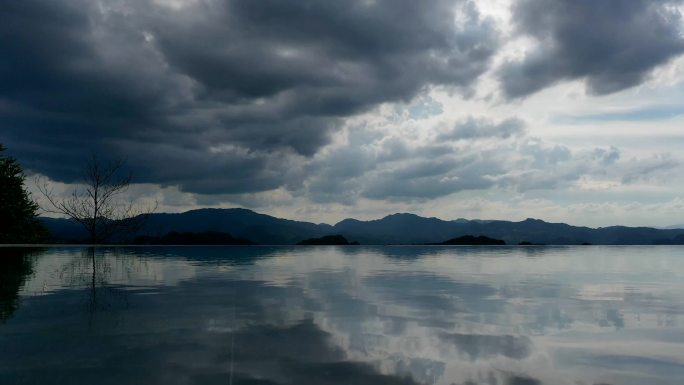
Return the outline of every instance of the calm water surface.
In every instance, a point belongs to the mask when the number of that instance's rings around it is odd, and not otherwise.
[[[0,249],[0,384],[243,384],[260,385],[355,384],[531,385],[540,384],[682,384],[684,380],[684,247],[659,247],[199,247],[88,248]]]

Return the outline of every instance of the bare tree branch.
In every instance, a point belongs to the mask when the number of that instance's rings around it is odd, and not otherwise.
[[[36,179],[36,184],[39,191],[46,199],[49,205],[43,211],[67,216],[84,227],[89,235],[91,243],[100,243],[117,236],[122,236],[136,232],[143,226],[146,219],[157,207],[156,201],[153,207],[145,207],[136,205],[132,202],[122,199],[122,194],[126,192],[131,184],[132,178],[130,173],[124,174],[123,169],[125,162],[122,158],[102,164],[93,153],[83,168],[82,176],[83,180],[82,187],[76,187],[68,198],[60,198],[54,193],[54,189],[46,179]]]

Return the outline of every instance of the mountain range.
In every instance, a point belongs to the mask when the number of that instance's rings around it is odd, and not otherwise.
[[[189,233],[212,232],[228,233],[237,238],[243,238],[259,244],[295,244],[305,239],[322,237],[328,235],[340,235],[363,244],[421,244],[440,243],[452,238],[468,235],[477,236],[481,235],[503,240],[510,245],[525,243],[554,245],[595,244],[637,245],[642,244],[684,244],[684,229],[660,229],[645,227],[614,226],[595,228],[574,226],[562,223],[551,223],[536,219],[527,219],[519,222],[499,220],[444,220],[432,217],[427,218],[407,213],[392,214],[381,219],[365,221],[353,219],[346,219],[334,225],[289,220],[258,213],[247,209],[234,208],[230,209],[201,209],[178,213],[154,213],[149,216],[143,229],[133,236],[161,237],[170,232]],[[42,218],[56,242],[80,242],[87,238],[80,226],[70,220],[57,218]]]

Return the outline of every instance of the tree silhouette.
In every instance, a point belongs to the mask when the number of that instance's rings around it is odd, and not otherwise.
[[[65,215],[80,224],[87,231],[91,244],[102,243],[115,237],[133,233],[143,225],[147,216],[156,209],[156,204],[150,208],[135,205],[132,201],[121,198],[131,184],[131,174],[123,172],[124,161],[120,159],[103,163],[93,153],[83,169],[82,184],[74,189],[70,196],[65,198],[56,197],[48,181],[42,180],[37,181],[38,188],[50,204],[45,210],[54,213]]]
[[[47,231],[37,217],[38,206],[31,198],[24,185],[25,176],[21,167],[15,159],[4,155],[5,147],[0,143],[0,243],[35,243],[44,240],[47,235]]]
[[[33,273],[33,269],[36,249],[22,248],[10,248],[0,249],[0,323],[6,322],[19,307],[20,299],[19,292],[29,276]]]

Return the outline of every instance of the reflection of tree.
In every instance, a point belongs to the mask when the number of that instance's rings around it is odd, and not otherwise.
[[[95,255],[95,247],[90,247],[82,253],[87,257],[85,258],[90,260],[91,266],[90,292],[89,308],[93,313],[97,306],[97,292],[98,280],[104,287],[106,280],[106,275],[109,269],[103,267],[107,266],[105,265],[102,266],[103,268],[98,269],[98,260]],[[105,262],[104,258],[99,259],[103,262]]]
[[[0,321],[4,323],[8,319],[12,316],[19,306],[19,292],[26,281],[27,277],[33,274],[33,268],[35,259],[34,255],[36,250],[23,248],[2,248],[0,251]]]
[[[110,259],[104,250],[90,247],[82,250],[80,255],[75,257],[67,264],[64,267],[61,274],[63,282],[66,286],[85,289],[87,295],[86,306],[87,312],[93,315],[99,310],[103,310],[111,307],[115,298],[123,293],[110,285],[109,281],[112,274],[112,268]],[[116,259],[126,262],[133,263],[136,259],[130,258]]]
[[[103,255],[96,256],[95,248],[83,249],[82,254],[65,266],[62,272],[62,277],[66,286],[87,288],[88,297],[87,304],[88,311],[92,314],[98,309],[107,308],[110,303],[109,299],[113,297],[112,290],[108,290],[107,283],[108,278],[111,274],[111,266]],[[35,248],[1,248],[0,253],[0,321],[4,323],[19,308],[19,292],[29,276],[33,275],[37,251]]]

